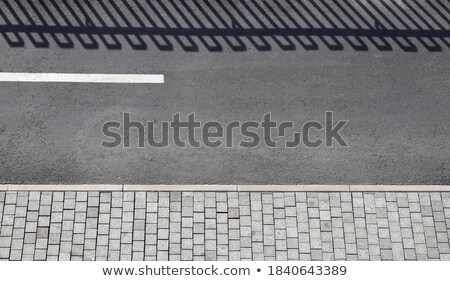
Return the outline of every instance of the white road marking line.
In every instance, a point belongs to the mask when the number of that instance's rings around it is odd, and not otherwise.
[[[140,84],[160,83],[164,83],[164,75],[158,74],[100,74],[54,73],[22,73],[0,72],[0,82],[44,82],[67,83],[117,83]]]
[[[0,191],[93,191],[127,191],[131,192],[138,191],[146,191],[151,192],[168,191],[219,192],[450,192],[450,185],[238,185],[160,185],[130,185],[126,184],[122,185],[92,184],[68,185],[45,185],[9,184],[0,184]]]

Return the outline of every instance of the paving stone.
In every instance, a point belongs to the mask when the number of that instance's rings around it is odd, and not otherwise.
[[[273,260],[409,260],[448,259],[449,253],[450,193],[305,193],[211,192],[137,192],[54,192],[0,193],[1,216],[0,233],[0,248],[12,260],[55,260],[94,260]]]

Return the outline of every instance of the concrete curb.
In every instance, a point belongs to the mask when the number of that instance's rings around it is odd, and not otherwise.
[[[349,192],[350,190],[349,185],[238,185],[238,191],[241,192],[326,192]]]
[[[450,192],[450,186],[440,185],[350,185],[350,191],[353,192]]]
[[[149,191],[158,192],[165,191],[169,192],[174,191],[199,192],[450,192],[450,186],[446,185],[127,185],[106,185],[89,184],[73,185],[44,185],[10,184],[0,184],[0,191],[114,191],[118,192],[127,191],[131,192],[142,191]]]
[[[93,184],[77,185],[24,185],[10,184],[6,186],[8,191],[123,191],[123,185],[97,185]]]
[[[123,191],[193,191],[214,192],[237,192],[237,185],[123,185]]]

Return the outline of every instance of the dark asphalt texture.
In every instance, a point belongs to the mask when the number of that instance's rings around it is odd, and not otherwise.
[[[165,74],[165,84],[130,85],[124,84],[0,83],[0,183],[67,184],[101,183],[162,184],[450,184],[450,5],[448,1],[391,1],[376,7],[366,1],[342,1],[342,6],[336,6],[330,1],[306,1],[305,6],[297,1],[281,1],[282,5],[257,1],[224,1],[223,7],[215,2],[198,6],[188,1],[185,6],[175,1],[154,1],[155,8],[146,1],[92,1],[90,6],[69,1],[79,18],[70,13],[70,7],[42,6],[38,0],[34,8],[25,3],[23,11],[10,1],[0,3],[0,72],[39,72]],[[165,148],[105,148],[101,146],[103,122],[121,119],[122,112],[129,112],[134,119],[142,121],[166,121],[179,111],[183,119],[194,111],[199,121],[216,120],[220,122],[261,120],[270,111],[275,121],[294,121],[300,124],[309,120],[324,121],[325,111],[332,111],[336,120],[349,120],[341,133],[349,146],[283,148],[270,148],[263,144],[255,148],[180,148],[173,145]],[[201,7],[210,12],[202,13]],[[66,21],[74,24],[68,27]]]

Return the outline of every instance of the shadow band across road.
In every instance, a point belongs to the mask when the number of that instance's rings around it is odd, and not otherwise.
[[[438,52],[450,48],[450,2],[446,0],[403,0],[382,0],[378,1],[346,0],[335,1],[325,0],[193,0],[187,1],[165,0],[156,1],[144,0],[2,0],[0,4],[0,32],[3,39],[10,47],[21,48],[30,44],[37,48],[48,48],[53,44],[61,48],[75,48],[77,44],[87,49],[95,49],[104,48],[121,50],[126,44],[133,49],[144,50],[153,47],[165,51],[171,51],[178,47],[185,51],[196,52],[203,48],[211,52],[222,52],[226,48],[236,51],[246,51],[250,49],[269,51],[277,48],[287,51],[302,49],[307,50],[317,50],[324,48],[331,50],[343,50],[347,48],[357,51],[366,51],[373,48],[387,52],[396,48],[409,52],[415,52],[422,48],[429,51]]]

